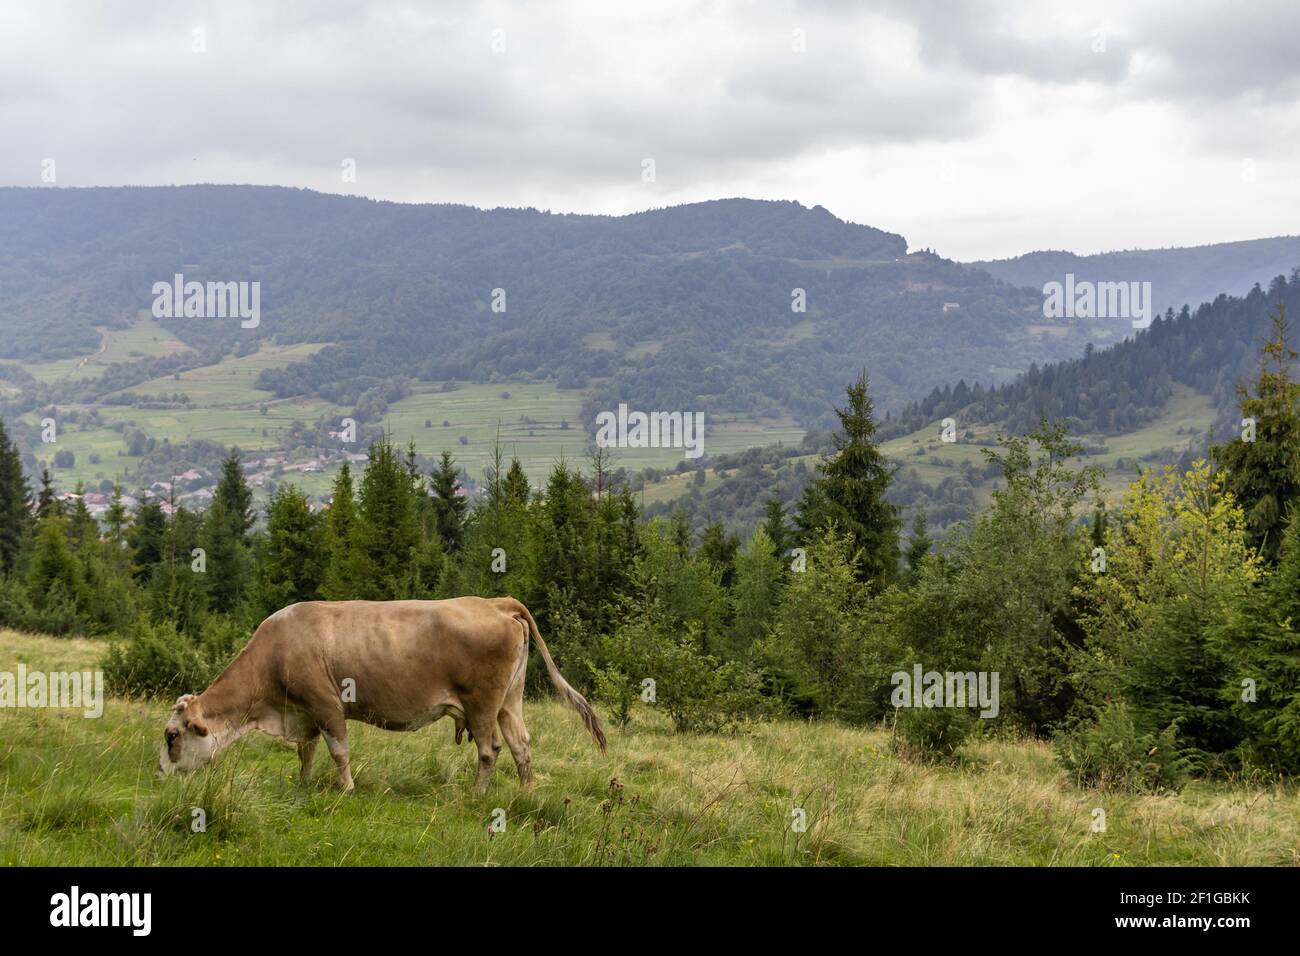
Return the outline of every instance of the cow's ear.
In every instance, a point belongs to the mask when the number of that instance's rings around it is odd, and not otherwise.
[[[189,727],[198,737],[205,737],[209,734],[209,729],[201,719],[195,719],[188,722]]]

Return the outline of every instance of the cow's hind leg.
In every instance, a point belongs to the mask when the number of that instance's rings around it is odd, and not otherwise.
[[[467,722],[470,732],[478,750],[479,760],[478,770],[474,790],[480,795],[485,793],[502,744],[493,725],[493,715],[475,710],[466,714]]]
[[[498,716],[498,724],[516,764],[521,786],[526,789],[531,788],[533,781],[531,762],[530,738],[523,718],[524,675],[527,662],[528,643],[524,642],[514,680],[508,690]]]
[[[330,721],[323,729],[323,735],[331,755],[337,764],[339,784],[345,792],[353,792],[354,784],[350,768],[346,721],[340,716],[336,721]]]
[[[311,775],[312,767],[319,740],[319,731],[314,731],[307,739],[296,744],[300,765],[299,785],[307,786]]]
[[[512,698],[508,700],[499,715],[500,728],[517,766],[521,786],[527,789],[532,787],[533,781],[531,762],[530,738],[522,716],[522,699],[516,701]]]

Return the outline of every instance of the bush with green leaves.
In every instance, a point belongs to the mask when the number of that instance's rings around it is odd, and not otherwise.
[[[758,714],[761,702],[756,673],[737,661],[723,662],[700,649],[704,638],[697,624],[690,626],[680,635],[669,634],[656,613],[657,604],[642,609],[603,641],[604,667],[592,668],[599,698],[614,707],[614,722],[629,722],[633,701],[638,697],[667,714],[679,732],[715,733],[733,731],[745,720]]]
[[[212,615],[207,619],[197,640],[179,631],[172,622],[153,623],[143,619],[135,623],[130,641],[111,643],[101,665],[109,692],[115,695],[137,697],[171,697],[202,691],[216,678],[247,641],[248,633],[236,619]]]
[[[1054,742],[1058,760],[1078,785],[1109,791],[1133,793],[1158,793],[1180,790],[1188,778],[1190,765],[1178,746],[1176,721],[1158,733],[1144,733],[1139,730],[1128,705],[1120,700],[1101,707],[1092,719],[1086,720],[1057,735]]]
[[[966,708],[909,706],[898,708],[895,719],[893,743],[895,750],[907,757],[925,762],[944,761],[952,759],[974,730],[976,720]]]

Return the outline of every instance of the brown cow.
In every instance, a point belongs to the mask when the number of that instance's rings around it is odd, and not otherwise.
[[[209,762],[221,748],[256,729],[297,742],[303,783],[308,779],[318,739],[323,736],[336,763],[342,788],[352,791],[346,720],[353,719],[391,730],[415,730],[449,714],[455,721],[457,743],[467,727],[480,755],[475,791],[484,793],[501,746],[497,726],[515,759],[522,786],[532,785],[529,736],[521,713],[530,634],[537,646],[555,689],[579,714],[603,753],[606,739],[590,703],[561,677],[529,610],[514,598],[465,597],[442,601],[344,602],[305,602],[282,609],[264,620],[243,650],[204,693],[179,698],[166,725],[159,766],[163,773],[189,772]]]

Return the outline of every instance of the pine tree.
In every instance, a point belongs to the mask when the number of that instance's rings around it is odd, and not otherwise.
[[[17,447],[9,438],[2,421],[0,421],[0,577],[12,574],[17,567],[31,524],[31,508],[30,491],[24,475],[21,458]]]
[[[322,546],[323,523],[319,515],[313,512],[306,496],[290,483],[281,486],[268,505],[266,533],[259,543],[259,554],[257,587],[258,603],[262,612],[268,614],[294,603],[318,599],[324,573],[325,561]]]
[[[1291,379],[1291,366],[1298,355],[1288,345],[1289,330],[1283,301],[1279,303],[1273,318],[1273,335],[1262,349],[1261,362],[1253,393],[1243,387],[1238,389],[1243,417],[1254,419],[1254,441],[1247,441],[1243,435],[1212,449],[1215,462],[1227,472],[1226,488],[1245,509],[1249,533],[1248,543],[1257,548],[1270,564],[1277,562],[1289,505],[1300,500],[1300,383]]]
[[[52,476],[47,467],[43,468],[40,478],[41,485],[38,495],[36,510],[37,521],[44,519],[52,514],[62,514],[62,505],[57,499]]]
[[[250,576],[248,549],[244,535],[239,530],[245,525],[240,513],[231,511],[231,496],[216,494],[202,522],[201,546],[205,553],[206,573],[206,589],[210,603],[210,609],[218,613],[230,613],[246,595]]]
[[[409,473],[398,457],[390,441],[386,437],[370,445],[368,466],[362,478],[357,513],[355,538],[359,565],[362,571],[356,582],[361,597],[376,600],[389,600],[410,597],[414,587],[413,566],[420,541],[414,491]]]
[[[803,540],[808,543],[820,537],[820,530],[832,523],[843,533],[848,534],[857,555],[858,579],[880,589],[897,575],[899,519],[895,509],[884,497],[893,475],[890,466],[873,439],[876,429],[865,371],[855,383],[847,388],[848,406],[836,411],[841,429],[833,437],[835,453],[821,462],[818,475],[805,490],[796,519]]]
[[[507,501],[527,506],[530,498],[530,491],[526,475],[518,459],[513,457],[503,485],[503,493]]]
[[[1246,592],[1216,636],[1215,645],[1231,667],[1223,695],[1246,728],[1241,752],[1249,763],[1293,774],[1300,773],[1300,649],[1300,507],[1294,507],[1280,546],[1278,565],[1262,585]]]
[[[458,471],[449,452],[443,451],[439,465],[430,474],[430,489],[434,496],[433,501],[436,531],[446,551],[455,552],[461,548],[463,537],[463,527],[468,504],[462,494]]]
[[[139,582],[147,582],[156,567],[163,559],[163,549],[167,526],[167,518],[158,499],[144,499],[139,505],[133,522],[128,532],[127,539],[130,546],[134,578]]]
[[[773,497],[767,500],[765,504],[765,520],[763,526],[767,539],[775,550],[776,556],[781,557],[789,548],[789,531],[787,520],[786,510],[779,498]]]
[[[110,505],[104,515],[105,527],[104,547],[107,560],[113,571],[120,577],[125,575],[131,566],[130,553],[128,542],[130,517],[122,501],[123,495],[120,484],[114,483]]]
[[[706,526],[702,535],[699,553],[701,558],[712,562],[721,570],[721,579],[724,587],[730,588],[734,580],[736,556],[739,550],[739,541],[735,536],[727,534],[721,522],[711,521]]]
[[[907,566],[910,573],[915,573],[924,557],[929,553],[933,546],[933,542],[928,533],[926,513],[923,509],[918,509],[914,517],[906,555]]]
[[[232,530],[239,544],[246,544],[248,534],[257,519],[253,504],[253,493],[247,483],[237,448],[222,462],[222,473],[214,492],[214,504],[220,502],[230,522]]]
[[[356,507],[349,464],[345,461],[336,476],[325,526],[324,543],[327,553],[325,577],[322,587],[323,595],[330,600],[355,600],[360,594],[359,582],[360,578],[359,553],[356,537]]]
[[[84,603],[87,595],[83,594],[84,584],[80,566],[68,543],[66,523],[58,512],[52,511],[39,523],[27,577],[30,599],[35,608],[44,609],[52,606],[63,599],[79,606]]]

